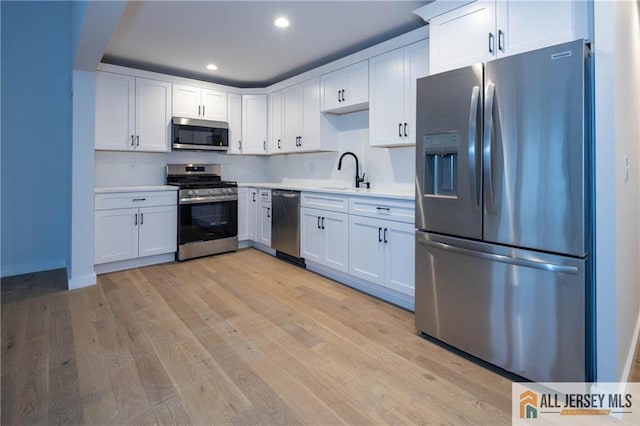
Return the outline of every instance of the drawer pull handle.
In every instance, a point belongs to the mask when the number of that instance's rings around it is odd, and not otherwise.
[[[135,198],[131,200],[135,202],[138,201],[144,201],[147,199],[145,198]]]
[[[390,211],[390,208],[386,207],[376,207],[376,210],[379,210]]]

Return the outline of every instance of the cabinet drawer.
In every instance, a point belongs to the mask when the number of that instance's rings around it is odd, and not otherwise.
[[[339,195],[328,193],[302,192],[301,197],[301,206],[305,207],[329,210],[331,211],[348,213],[348,196],[344,195]]]
[[[258,199],[262,202],[271,202],[271,189],[259,189],[258,194],[259,192]]]
[[[127,192],[115,193],[95,194],[95,210],[103,210],[125,208],[160,206],[168,206],[177,204],[177,195],[176,191],[157,191],[153,192]]]
[[[353,196],[349,198],[349,214],[358,215],[385,219],[411,223],[415,222],[415,204],[413,200],[401,200],[370,197]]]

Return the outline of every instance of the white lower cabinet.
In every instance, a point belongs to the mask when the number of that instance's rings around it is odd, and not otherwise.
[[[249,188],[248,191],[247,223],[248,235],[248,239],[252,241],[257,241],[258,227],[258,213],[259,209],[258,204],[258,188]]]
[[[307,260],[312,261],[345,273],[349,273],[349,253],[348,249],[349,237],[348,215],[329,211],[302,207],[301,212],[300,236],[301,240],[301,256]]]
[[[257,241],[262,244],[269,246],[271,245],[271,202],[260,202],[259,209],[259,217],[258,236]]]
[[[414,279],[415,252],[414,243],[414,228],[413,224],[397,222],[370,217],[351,215],[349,219],[349,258],[350,264],[349,273],[354,276],[389,288],[396,291],[413,297],[415,288]]]
[[[238,228],[238,241],[246,241],[249,237],[249,203],[250,197],[249,192],[249,188],[243,187],[238,189],[238,202],[237,206],[238,216],[237,222]]]
[[[126,209],[104,210],[95,212],[95,239],[94,264],[106,263],[134,258],[138,256],[138,229],[134,219],[139,211],[136,207],[131,209]]]
[[[258,206],[257,229],[256,241],[266,246],[271,247],[271,228],[272,216],[271,189],[258,189]]]
[[[113,193],[96,195],[94,260],[95,265],[176,252],[177,247],[177,199],[175,191],[161,191],[152,193]]]

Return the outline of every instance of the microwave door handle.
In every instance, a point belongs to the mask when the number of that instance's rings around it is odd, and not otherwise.
[[[485,204],[488,213],[493,213],[495,207],[494,204],[493,167],[492,156],[493,146],[492,148],[493,140],[492,136],[493,130],[493,116],[495,89],[494,83],[488,83],[484,109],[484,131],[483,152],[484,182]]]
[[[478,130],[477,126],[478,122],[478,108],[480,97],[480,86],[474,86],[472,90],[470,105],[469,120],[469,131],[468,154],[471,203],[472,208],[474,211],[478,211],[480,207],[480,193],[479,180],[477,174],[477,154]]]

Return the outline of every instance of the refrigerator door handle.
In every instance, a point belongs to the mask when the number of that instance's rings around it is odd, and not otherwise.
[[[532,268],[552,272],[576,275],[580,272],[577,267],[561,265],[556,264],[501,255],[472,250],[422,238],[418,238],[417,242],[421,244],[454,253],[507,264]]]
[[[480,87],[475,85],[472,90],[469,117],[469,136],[468,151],[469,171],[471,198],[471,203],[473,211],[478,211],[480,207],[480,189],[477,177],[477,162],[476,158],[477,152],[477,138],[478,108],[479,101]]]
[[[484,130],[483,153],[484,183],[485,201],[487,212],[492,213],[494,210],[494,194],[493,181],[492,144],[493,140],[492,136],[493,130],[493,112],[495,89],[494,83],[489,83],[488,82],[484,108]]]

